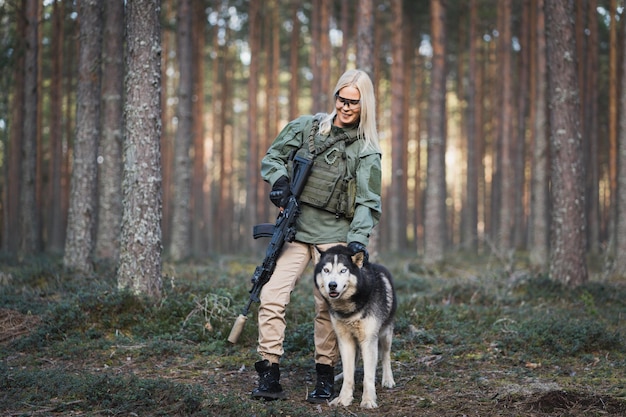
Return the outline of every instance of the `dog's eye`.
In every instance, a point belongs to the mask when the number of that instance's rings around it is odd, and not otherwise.
[[[343,274],[347,273],[348,269],[346,268],[342,268],[340,271],[341,274]]]
[[[330,271],[328,267],[324,267],[323,270],[324,273],[328,274]]]

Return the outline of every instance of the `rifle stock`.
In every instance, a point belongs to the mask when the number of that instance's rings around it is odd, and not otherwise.
[[[295,156],[294,161],[294,171],[290,186],[291,194],[286,205],[279,214],[273,227],[273,231],[270,242],[267,247],[265,257],[261,265],[257,266],[251,279],[253,285],[250,291],[250,297],[242,311],[236,320],[227,339],[230,343],[235,344],[242,332],[252,303],[260,301],[259,296],[262,288],[270,279],[276,266],[277,261],[285,242],[290,242],[295,239],[296,229],[296,221],[300,213],[299,198],[312,168],[313,160]],[[257,228],[253,233],[254,238],[268,235],[259,235]]]

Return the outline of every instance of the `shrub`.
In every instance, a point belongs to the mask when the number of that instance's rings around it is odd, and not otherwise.
[[[578,319],[572,319],[567,316],[559,315],[553,316],[543,315],[543,317],[535,316],[529,319],[510,326],[510,331],[506,332],[501,340],[503,348],[517,352],[524,352],[536,355],[552,355],[558,357],[584,354],[602,350],[610,350],[623,351],[624,347],[621,334],[607,329],[602,323],[588,318]]]

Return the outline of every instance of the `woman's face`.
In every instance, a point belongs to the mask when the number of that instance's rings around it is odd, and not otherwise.
[[[360,91],[354,87],[348,86],[339,90],[335,96],[335,104],[337,111],[337,116],[335,119],[334,124],[341,128],[357,124],[359,122],[361,110]]]

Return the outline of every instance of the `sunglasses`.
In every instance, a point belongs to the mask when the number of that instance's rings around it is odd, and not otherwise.
[[[337,93],[335,95],[336,102],[337,100],[342,106],[348,105],[349,108],[355,108],[359,106],[360,104],[360,99],[349,99],[342,97]]]

